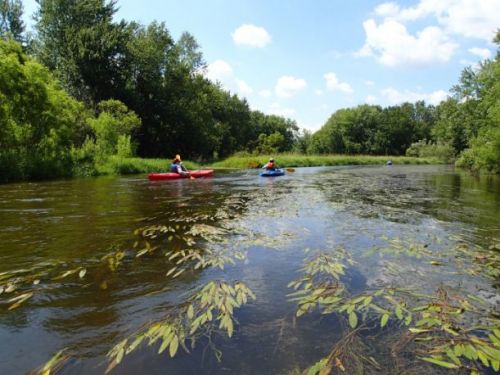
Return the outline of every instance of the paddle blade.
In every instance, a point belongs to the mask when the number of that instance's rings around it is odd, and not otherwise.
[[[286,171],[291,172],[295,172],[295,169],[293,168],[287,168]]]

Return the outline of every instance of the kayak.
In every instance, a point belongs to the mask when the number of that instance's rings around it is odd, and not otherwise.
[[[260,174],[261,177],[268,177],[283,176],[285,173],[283,169],[276,169],[274,170],[267,170],[261,173]]]
[[[213,170],[195,170],[197,171],[192,171],[187,174],[189,175],[181,175],[177,173],[152,173],[148,174],[148,177],[150,181],[168,180],[172,180],[186,178],[195,177],[193,178],[209,177],[213,175]]]

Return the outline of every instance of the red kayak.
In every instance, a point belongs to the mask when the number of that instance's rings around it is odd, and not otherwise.
[[[189,174],[184,176],[176,173],[152,173],[148,174],[149,181],[169,180],[187,178],[194,177],[192,178],[209,177],[213,175],[213,170],[198,170],[196,171],[192,171],[188,173]]]

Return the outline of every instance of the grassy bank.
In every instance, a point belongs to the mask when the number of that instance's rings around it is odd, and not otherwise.
[[[354,165],[384,165],[389,159],[394,164],[443,164],[436,158],[425,158],[394,156],[380,156],[358,155],[313,155],[291,154],[281,154],[277,155],[273,155],[278,166],[285,167],[300,167],[323,166]],[[261,156],[249,155],[236,155],[210,165],[215,168],[256,168],[263,165],[269,160],[269,156],[265,155]]]
[[[157,172],[169,172],[169,169],[172,162],[170,159],[155,159],[131,158],[123,158],[112,156],[104,163],[96,166],[93,174],[102,175],[118,175],[133,174]],[[200,169],[200,165],[194,162],[188,161],[183,161],[183,165],[189,170]],[[79,173],[83,175],[87,175],[90,173]]]
[[[274,157],[278,165],[282,167],[300,167],[323,166],[350,165],[384,165],[389,159],[395,164],[438,164],[442,163],[438,159],[432,158],[374,156],[360,155],[312,155],[290,154],[279,154]],[[168,172],[171,163],[171,159],[154,159],[132,158],[123,158],[114,156],[107,159],[104,163],[75,170],[75,175],[87,176],[92,175],[118,175],[135,174],[157,172]],[[188,170],[205,169],[209,168],[220,169],[236,169],[257,168],[265,164],[270,158],[266,155],[260,156],[250,155],[236,155],[223,160],[212,163],[201,164],[190,161],[184,161],[183,163]]]

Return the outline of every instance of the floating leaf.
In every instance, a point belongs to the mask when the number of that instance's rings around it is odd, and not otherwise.
[[[190,304],[187,311],[187,315],[189,319],[193,319],[194,313],[194,309],[192,304]]]
[[[460,367],[455,364],[451,363],[436,359],[437,358],[425,357],[420,359],[440,366],[443,367],[451,369],[457,369]]]
[[[389,315],[387,314],[383,314],[381,318],[381,322],[380,325],[382,329],[387,323],[389,319]]]
[[[169,353],[171,357],[174,357],[178,349],[179,343],[178,337],[176,336],[175,335],[170,344],[169,350]]]
[[[357,316],[355,312],[351,312],[349,315],[349,323],[352,328],[356,328],[358,321],[358,320]]]

